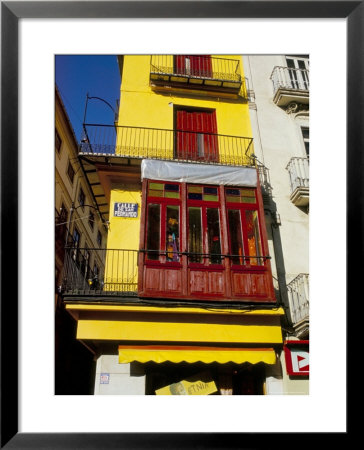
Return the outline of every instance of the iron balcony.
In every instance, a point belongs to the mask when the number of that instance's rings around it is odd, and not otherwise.
[[[279,66],[275,66],[273,70],[270,78],[273,84],[273,100],[276,105],[281,106],[287,106],[289,103],[296,102],[303,104],[309,104],[309,71],[304,69],[299,69]]]
[[[145,264],[145,255],[155,252],[163,259],[167,255],[166,251],[124,249],[89,248],[66,247],[62,280],[62,293],[66,296],[80,295],[128,297],[138,297],[138,272],[140,263],[139,256],[143,255],[143,264]],[[195,263],[196,259],[205,261],[207,265],[212,264],[220,264],[222,271],[225,258],[229,261],[229,265],[236,264],[241,264],[241,269],[252,262],[258,265],[263,270],[265,262],[271,257],[254,255],[247,256],[228,254],[178,252],[178,256],[187,258],[188,263]],[[159,270],[171,269],[171,264],[160,265]],[[93,268],[96,260],[98,264],[97,274]]]
[[[174,88],[195,89],[222,92],[236,94],[240,93],[243,98],[247,98],[247,91],[245,79],[242,78],[241,73],[240,61],[234,59],[213,57],[205,55],[152,55],[150,66],[150,80],[153,88]]]
[[[255,166],[253,155],[253,139],[248,137],[234,136],[201,132],[127,126],[91,124],[85,124],[83,137],[80,144],[79,153],[83,155],[106,156],[112,156],[131,159],[153,159],[196,163],[229,165],[236,166]]]
[[[309,159],[302,157],[294,157],[290,159],[290,160],[286,168],[289,174],[290,186],[290,199],[293,204],[297,206],[307,206],[309,203]]]

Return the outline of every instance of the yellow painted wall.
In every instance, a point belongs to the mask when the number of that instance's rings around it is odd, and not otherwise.
[[[208,108],[216,110],[217,128],[217,134],[222,135],[245,137],[253,137],[250,123],[248,102],[244,98],[230,99],[223,98],[222,94],[217,93],[213,94],[205,92],[198,96],[192,90],[188,94],[178,95],[175,88],[171,93],[152,90],[149,79],[151,55],[125,55],[124,60],[124,66],[122,79],[118,125],[124,127],[157,128],[167,130],[174,130],[174,106],[186,106],[198,108]],[[116,152],[120,154],[142,154],[151,157],[162,156],[173,159],[173,134],[162,133],[158,136],[154,131],[150,132],[142,130],[119,128],[118,146]],[[239,60],[242,68],[242,60],[240,56],[229,56],[227,58]],[[224,158],[222,142],[219,142],[220,156]],[[244,79],[244,74],[242,70],[241,74]]]
[[[135,291],[137,288],[137,251],[139,247],[140,214],[141,206],[141,184],[118,184],[112,186],[110,201],[110,223],[108,241],[105,265],[105,290],[109,290],[116,291],[120,290],[125,291]],[[138,218],[132,218],[114,217],[114,203],[129,203],[138,204]],[[121,252],[117,249],[128,250]]]
[[[133,128],[124,127],[155,128],[166,130],[174,130],[174,105],[216,109],[217,133],[223,135],[246,137],[252,137],[252,132],[250,124],[248,102],[243,98],[232,99],[220,98],[218,93],[213,94],[205,92],[201,95],[197,95],[191,91],[191,95],[154,91],[150,85],[151,55],[125,55],[123,67],[118,125],[122,128],[118,128],[117,154],[132,155],[145,155],[148,151],[148,157],[160,157],[162,151],[164,157],[173,158],[173,134],[169,134],[169,142],[166,144],[166,134],[158,135],[154,132],[150,134],[144,130],[142,136]],[[121,186],[115,185],[111,192],[110,217],[110,227],[108,239],[108,249],[138,249],[139,245],[140,214],[141,200],[140,186]],[[138,219],[122,218],[113,217],[114,202],[139,203],[139,214]],[[105,283],[109,283],[109,289],[118,290],[116,285],[117,275],[120,279],[121,264],[120,260],[116,263],[114,254],[111,260],[107,262]],[[137,273],[136,260],[135,267],[132,271],[128,268],[122,278],[126,282],[135,283],[136,279],[130,272]],[[219,56],[238,60],[242,69],[242,56]],[[125,289],[125,284],[119,288]],[[245,75],[241,70],[242,78]],[[173,59],[170,54],[168,58]]]
[[[247,101],[220,98],[218,93],[214,96],[210,93],[198,98],[193,96],[180,96],[173,94],[167,94],[155,93],[149,84],[150,66],[150,55],[125,55],[124,60],[124,66],[122,82],[118,126],[133,126],[169,129],[173,129],[173,105],[178,105],[216,109],[218,134],[252,137],[249,114],[249,107]],[[239,60],[242,67],[242,57],[229,55],[224,57]],[[241,76],[244,78],[243,69]]]
[[[135,249],[139,249],[140,210],[141,208],[141,185],[137,184],[131,185],[127,184],[112,186],[110,201],[111,201],[111,205],[110,226],[108,242],[108,248]],[[114,209],[114,203],[129,203],[138,204],[138,218],[128,218],[114,217],[113,213]]]

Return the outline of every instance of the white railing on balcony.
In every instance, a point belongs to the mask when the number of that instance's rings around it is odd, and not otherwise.
[[[278,89],[285,89],[300,90],[309,91],[309,71],[302,69],[291,68],[279,66],[275,66],[272,72],[270,79],[272,80],[273,85],[274,95]]]
[[[287,286],[288,297],[292,321],[293,324],[296,324],[305,319],[308,319],[309,315],[309,274],[301,273],[293,279]]]
[[[290,159],[290,160],[286,168],[289,173],[291,191],[291,195],[297,188],[309,188],[309,162],[308,158],[302,157],[294,157]]]

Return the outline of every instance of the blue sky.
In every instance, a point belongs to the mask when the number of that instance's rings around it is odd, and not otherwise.
[[[116,101],[120,96],[120,75],[116,55],[56,55],[55,68],[55,80],[59,90],[71,122],[73,126],[77,140],[80,140],[85,109],[86,95],[88,93],[90,97],[99,97],[103,99],[111,105],[116,111]],[[112,110],[102,101],[95,99],[89,99],[87,109],[86,122],[90,123],[111,124],[114,122],[114,115]]]

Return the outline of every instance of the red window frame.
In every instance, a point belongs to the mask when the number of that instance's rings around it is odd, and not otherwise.
[[[228,215],[229,210],[239,210],[240,216],[242,238],[243,248],[244,252],[242,256],[242,264],[233,264],[234,258],[230,257],[230,265],[232,269],[237,270],[251,269],[258,270],[265,270],[266,262],[263,243],[262,224],[261,213],[258,200],[258,192],[256,188],[252,187],[231,187],[226,186],[224,190],[225,200],[226,220],[229,250],[229,254],[232,255],[232,248],[230,226]],[[256,211],[258,216],[259,239],[261,254],[259,259],[256,264],[251,264],[251,260],[254,260],[254,256],[249,257],[248,237],[248,228],[245,211]],[[255,193],[255,202],[249,203],[227,201],[228,194],[227,193],[229,189],[244,189],[253,190]]]
[[[216,269],[222,269],[226,267],[224,254],[232,255],[231,235],[228,214],[228,210],[239,210],[240,214],[244,261],[240,264],[234,264],[234,258],[229,257],[229,266],[234,270],[243,271],[247,270],[262,271],[266,270],[267,262],[267,255],[264,243],[265,236],[262,227],[262,214],[259,201],[257,188],[251,187],[232,187],[226,186],[221,190],[219,185],[191,184],[157,180],[146,180],[146,203],[144,224],[143,247],[145,254],[144,262],[148,265],[168,265],[181,267],[183,263],[182,254],[187,251],[188,267],[193,268]],[[189,245],[189,207],[201,207],[202,247],[202,262],[195,262],[191,261]],[[179,244],[178,249],[179,261],[167,261],[166,235],[167,227],[166,223],[168,206],[179,206]],[[160,241],[159,248],[160,256],[158,260],[148,258],[148,208],[150,204],[160,204]],[[214,208],[218,210],[220,239],[220,253],[215,253],[222,255],[219,263],[212,263],[209,254],[207,214],[207,208]],[[249,256],[248,240],[247,239],[248,234],[245,211],[256,211],[259,235],[260,257],[257,264],[251,264],[250,260],[254,260],[254,256]],[[156,183],[165,185],[172,184],[179,186],[179,198],[170,198],[148,195],[150,183]],[[255,192],[255,203],[244,203],[227,201],[227,189],[248,189]],[[190,186],[205,188],[215,188],[218,196],[218,201],[212,201],[201,199],[188,199],[188,190]],[[226,238],[228,248],[223,246]],[[226,197],[223,200],[222,195]]]
[[[219,235],[220,243],[220,254],[222,254],[223,224],[222,207],[220,195],[221,195],[220,190],[218,185],[191,184],[187,184],[186,195],[187,225],[186,223],[187,236],[189,236],[189,207],[197,207],[201,208],[202,228],[202,253],[205,254],[202,258],[203,262],[192,262],[190,256],[188,259],[188,266],[192,268],[206,268],[215,269],[224,267],[224,261],[222,255],[220,263],[214,263],[210,262],[211,256],[206,256],[210,254],[208,240],[207,208],[214,208],[218,210],[219,223],[220,237]],[[216,188],[218,199],[217,201],[211,201],[200,199],[189,199],[189,194],[188,190],[190,186],[205,188]],[[189,248],[187,252],[191,252]]]
[[[166,234],[167,228],[166,224],[167,212],[167,206],[179,206],[179,247],[178,252],[181,252],[182,246],[182,235],[181,231],[183,226],[182,213],[182,188],[181,183],[168,181],[152,180],[148,180],[146,188],[145,231],[144,241],[145,257],[145,263],[149,265],[162,265],[181,266],[182,262],[181,259],[181,255],[179,255],[179,261],[167,261]],[[148,206],[151,204],[160,204],[160,229],[159,260],[149,259],[148,254],[147,242],[148,240]],[[151,183],[155,183],[167,185],[178,185],[179,187],[180,199],[154,196],[148,196],[149,187]]]

